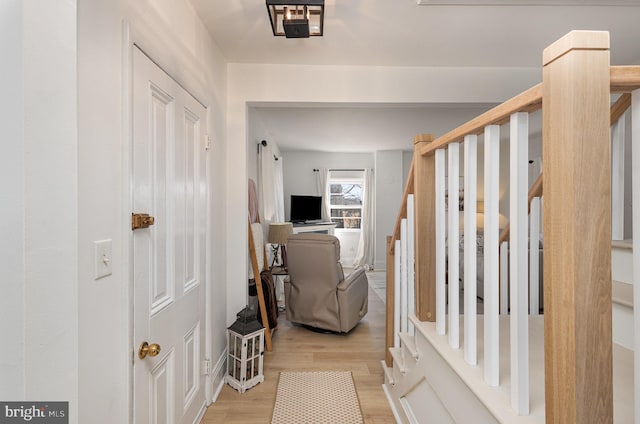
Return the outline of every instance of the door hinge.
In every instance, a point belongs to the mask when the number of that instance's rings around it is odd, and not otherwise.
[[[211,374],[211,360],[209,359],[204,359],[203,362],[203,374],[207,376],[210,376]]]
[[[136,213],[132,213],[131,225],[131,229],[134,230],[143,228],[147,228],[152,225],[154,225],[154,221],[155,221],[154,217],[148,214]]]
[[[211,146],[211,137],[208,133],[205,137],[205,150],[210,150]]]

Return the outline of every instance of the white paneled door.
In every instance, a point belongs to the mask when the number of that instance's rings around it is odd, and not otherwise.
[[[133,212],[153,215],[153,223],[147,222],[133,232],[134,338],[134,415],[136,424],[192,424],[205,405],[203,362],[204,357],[205,275],[205,189],[204,142],[206,123],[204,107],[139,50],[134,47],[133,68],[133,103],[132,196]]]

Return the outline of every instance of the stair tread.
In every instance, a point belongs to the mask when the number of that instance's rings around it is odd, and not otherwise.
[[[627,239],[623,240],[612,240],[611,245],[612,247],[617,248],[628,249],[632,249],[633,247],[633,240],[631,239]]]
[[[381,364],[383,370],[389,384],[394,385],[395,381],[393,375],[392,368],[391,368],[387,366],[385,361],[383,360],[382,359]]]
[[[401,348],[391,347],[393,348],[389,348],[389,350],[393,359],[394,363],[394,365],[397,365],[401,373],[405,373],[406,369],[403,358]]]

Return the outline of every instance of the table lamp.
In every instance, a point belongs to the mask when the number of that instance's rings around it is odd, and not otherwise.
[[[269,225],[268,242],[274,245],[274,257],[271,265],[272,269],[277,257],[278,249],[281,249],[282,261],[282,265],[285,270],[287,268],[286,245],[287,240],[290,235],[293,234],[293,225],[289,221],[284,223],[272,223]]]

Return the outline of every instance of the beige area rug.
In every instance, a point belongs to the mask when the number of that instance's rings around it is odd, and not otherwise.
[[[363,420],[360,406],[351,372],[347,371],[311,371],[307,372],[281,372],[279,379],[274,409],[271,424],[305,424],[309,423],[318,424],[362,424]]]

